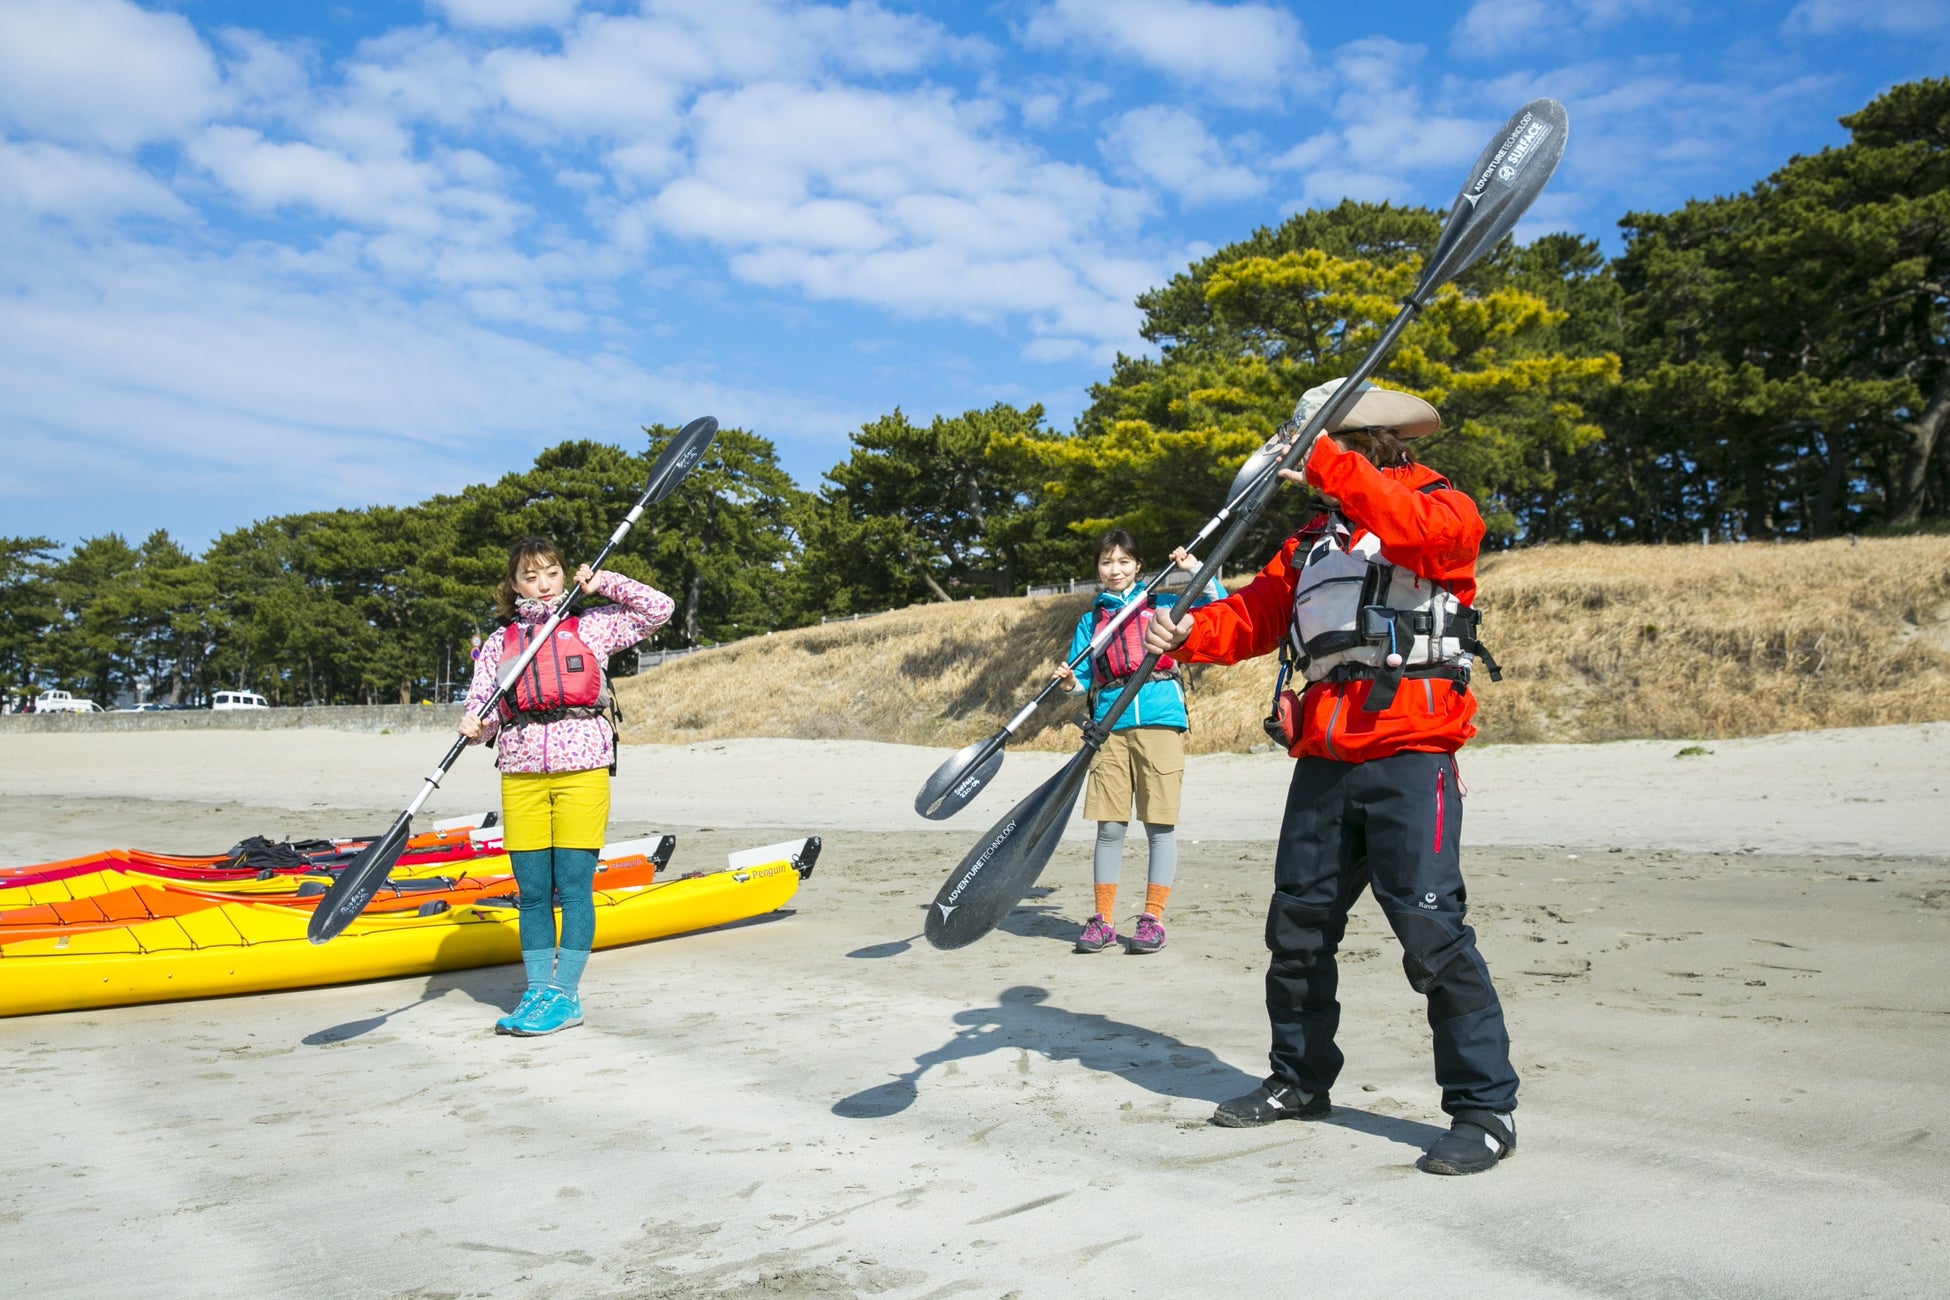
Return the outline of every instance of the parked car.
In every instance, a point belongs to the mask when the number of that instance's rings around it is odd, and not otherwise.
[[[163,703],[151,701],[133,704],[111,710],[114,713],[151,713],[165,711],[169,706]]]
[[[87,698],[74,696],[67,691],[55,689],[42,692],[35,701],[35,712],[40,713],[94,713],[105,712],[102,706]]]
[[[246,691],[219,691],[212,694],[211,710],[218,711],[257,709],[266,709],[270,707],[266,699],[258,694]]]

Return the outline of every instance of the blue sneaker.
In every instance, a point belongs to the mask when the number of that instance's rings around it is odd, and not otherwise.
[[[584,1022],[579,997],[549,987],[543,990],[535,1006],[524,1016],[517,1019],[511,1031],[515,1036],[542,1036],[580,1025]]]
[[[534,985],[526,989],[516,1007],[507,1015],[496,1020],[494,1028],[497,1034],[507,1035],[518,1033],[517,1026],[520,1021],[534,1010],[536,1003],[545,991],[542,986]]]

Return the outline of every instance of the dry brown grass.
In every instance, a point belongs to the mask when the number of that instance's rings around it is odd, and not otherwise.
[[[1486,640],[1506,669],[1501,684],[1478,678],[1482,740],[1506,742],[1725,737],[1810,728],[1950,720],[1950,537],[1918,537],[1792,544],[1696,547],[1546,547],[1489,557],[1480,565]],[[619,683],[628,741],[675,742],[750,736],[863,739],[954,746],[991,733],[1046,680],[1088,599],[1080,596],[915,607],[862,620],[758,638],[661,667]],[[1274,670],[1271,658],[1227,668],[1197,668],[1191,700],[1193,752],[1238,751],[1258,743]],[[1073,744],[1073,703],[1047,703],[1025,745],[1061,749]]]

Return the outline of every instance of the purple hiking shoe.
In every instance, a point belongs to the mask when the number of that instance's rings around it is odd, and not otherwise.
[[[1166,939],[1165,929],[1159,920],[1147,913],[1140,915],[1134,934],[1129,941],[1128,952],[1133,955],[1155,953],[1165,945]]]
[[[1116,943],[1118,937],[1111,923],[1100,913],[1092,916],[1075,943],[1074,951],[1078,953],[1092,953],[1099,952]]]

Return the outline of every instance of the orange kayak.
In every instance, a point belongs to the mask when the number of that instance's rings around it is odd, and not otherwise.
[[[128,872],[131,883],[52,901],[0,907],[0,946],[30,940],[79,935],[93,931],[179,917],[214,906],[245,900],[310,909],[325,892],[326,880],[283,876],[272,882],[286,887],[281,891],[241,895],[226,889],[200,889],[144,878],[143,873]],[[492,860],[503,869],[478,875],[434,876],[389,881],[367,907],[373,911],[442,908],[473,899],[515,893],[514,881],[503,857]],[[607,850],[599,863],[595,886],[599,891],[649,883],[667,863],[675,847],[675,836],[665,835],[653,842],[631,842]],[[37,888],[55,890],[68,882]]]

